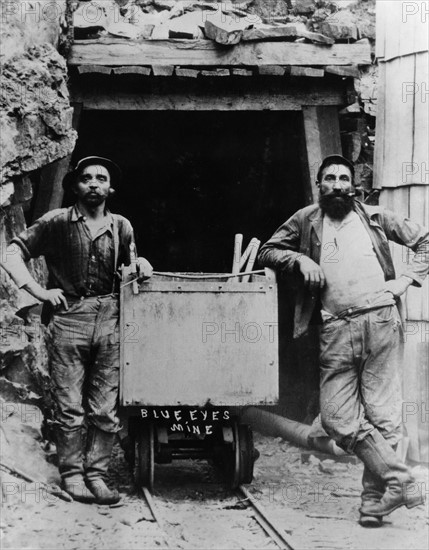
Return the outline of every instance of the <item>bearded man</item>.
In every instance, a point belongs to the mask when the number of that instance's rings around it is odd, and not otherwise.
[[[414,507],[424,502],[421,489],[416,483],[408,467],[394,452],[401,437],[401,380],[400,376],[402,340],[401,320],[397,307],[398,298],[412,285],[420,287],[429,270],[429,230],[382,207],[366,205],[355,199],[354,166],[341,155],[331,155],[324,159],[318,171],[316,183],[320,191],[319,203],[300,210],[287,220],[261,248],[258,259],[260,265],[273,268],[281,272],[296,273],[301,277],[295,305],[294,338],[306,333],[310,321],[320,322],[320,408],[323,428],[346,452],[354,452],[364,463],[362,502],[359,521],[363,527],[376,527],[382,525],[382,518],[401,506]],[[395,273],[388,240],[410,248],[415,254],[398,278]]]

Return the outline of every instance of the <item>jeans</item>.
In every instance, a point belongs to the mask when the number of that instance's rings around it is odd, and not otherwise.
[[[106,432],[117,432],[119,428],[119,421],[117,416],[119,379],[119,330],[118,301],[115,296],[85,298],[71,303],[68,310],[60,309],[53,315],[48,328],[47,346],[54,404],[54,422],[65,430],[74,430],[82,426],[85,418],[91,424]]]
[[[345,451],[352,452],[356,442],[364,439],[375,427],[392,446],[398,442],[401,436],[401,410],[402,406],[400,369],[403,349],[400,317],[396,306],[387,306],[358,315],[326,322],[322,327],[320,338],[320,400],[322,424],[325,430]]]

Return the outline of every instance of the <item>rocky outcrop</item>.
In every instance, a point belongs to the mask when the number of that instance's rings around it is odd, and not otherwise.
[[[56,49],[60,21],[46,28],[47,21],[41,21],[40,35],[36,41],[36,32],[32,26],[22,26],[22,22],[12,19],[7,23],[2,25],[2,78],[0,104],[0,129],[2,141],[1,172],[1,186],[11,186],[17,177],[24,175],[69,154],[73,149],[76,139],[76,134],[72,127],[72,113],[67,86],[67,69],[65,60]],[[10,192],[6,193],[2,207],[11,202]],[[11,41],[19,46],[11,49]],[[36,6],[43,2],[35,2]],[[46,39],[41,42],[41,36]]]
[[[77,137],[72,127],[72,113],[67,86],[67,68],[65,60],[57,50],[64,25],[66,0],[25,2],[17,0],[13,2],[1,2],[1,63],[0,128],[1,144],[0,175],[0,253],[4,259],[6,244],[27,225],[26,213],[37,190],[39,170],[46,165],[71,153]],[[31,307],[38,303],[28,294],[19,290],[2,269],[0,269],[0,358],[1,458],[17,465],[21,461],[27,471],[33,463],[40,475],[43,451],[40,445],[42,412],[50,410],[50,395],[43,335],[44,327],[40,326],[39,317]],[[36,422],[32,429],[27,430],[21,414],[22,407],[34,407],[38,410]],[[30,262],[30,269],[38,282],[45,283],[46,272],[43,260]]]

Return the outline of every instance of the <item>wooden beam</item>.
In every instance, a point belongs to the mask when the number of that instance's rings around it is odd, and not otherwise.
[[[348,77],[359,78],[360,74],[359,68],[355,65],[345,66],[334,66],[330,65],[330,66],[324,66],[325,72],[336,75],[344,77]]]
[[[210,76],[219,77],[223,77],[231,75],[229,69],[223,68],[222,69],[206,70],[202,70],[201,73],[202,76],[207,76],[212,77]]]
[[[300,66],[292,66],[290,70],[290,75],[292,76],[305,77],[322,77],[324,76],[324,72],[323,68],[304,67]]]
[[[249,76],[253,76],[253,71],[251,70],[240,68],[232,68],[231,70],[231,74],[235,76],[244,76],[248,77]]]
[[[139,66],[134,66],[126,66],[114,67],[113,70],[114,74],[138,74],[142,75],[147,76],[151,74],[151,67]]]
[[[81,74],[93,73],[104,74],[111,74],[112,69],[113,68],[102,65],[95,65],[92,64],[88,65],[80,65],[78,68],[78,72]]]
[[[343,44],[335,44],[331,46],[290,42],[255,42],[241,43],[228,49],[209,40],[136,41],[111,38],[102,38],[95,40],[77,40],[73,43],[68,61],[69,65],[153,65],[220,66],[224,65],[235,66],[294,65],[336,65],[371,64],[371,51],[368,43]]]
[[[286,73],[286,68],[281,66],[279,66],[273,65],[275,66],[260,66],[258,69],[260,75],[273,76],[282,76]]]
[[[338,115],[338,111],[336,107],[330,106],[309,106],[305,105],[303,108],[303,134],[304,138],[303,142],[302,161],[305,180],[305,194],[306,204],[311,204],[317,201],[318,195],[318,190],[315,184],[316,176],[318,168],[324,157],[330,154],[342,154]]]
[[[172,65],[168,65],[164,66],[160,65],[153,65],[152,68],[154,77],[155,76],[172,76],[174,73],[174,66]]]
[[[80,77],[77,82],[73,81],[70,90],[73,101],[82,103],[85,110],[193,110],[203,111],[218,110],[224,111],[247,110],[300,111],[303,105],[329,105],[342,106],[346,104],[345,87],[338,84],[333,86],[322,79],[295,79],[293,83],[289,77],[273,79],[268,93],[264,77],[250,78],[235,77],[219,78],[207,78],[162,79],[155,77],[148,77],[145,84],[138,80],[129,86],[117,77],[92,77],[86,76],[84,85],[80,85]],[[184,68],[175,70],[179,76],[181,71],[193,71]]]
[[[184,68],[177,67],[175,73],[176,71],[176,76],[180,77],[193,78],[197,78],[197,77],[200,72],[199,70]]]

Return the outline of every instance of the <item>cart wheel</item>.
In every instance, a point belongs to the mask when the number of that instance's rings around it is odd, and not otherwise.
[[[240,483],[244,483],[247,484],[252,482],[253,478],[254,455],[253,433],[250,426],[242,424],[238,426],[240,461]]]
[[[140,487],[147,487],[151,492],[153,488],[154,478],[154,425],[150,422],[142,424],[140,428],[136,434],[137,460],[135,476],[137,485]]]

